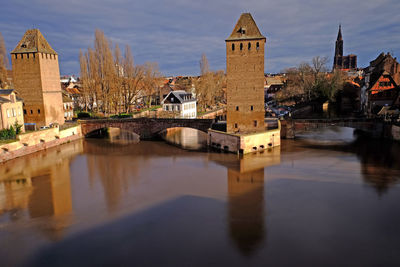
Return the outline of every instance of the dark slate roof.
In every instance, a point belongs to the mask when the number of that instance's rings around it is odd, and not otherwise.
[[[196,101],[195,97],[194,99],[192,95],[193,94],[183,91],[172,91],[164,98],[163,102],[170,103],[168,102],[175,103],[183,103]],[[175,97],[177,101],[168,101],[171,97]],[[190,97],[185,99],[185,96],[190,96]]]
[[[18,44],[15,48],[11,53],[11,54],[20,53],[31,53],[38,52],[57,55],[57,54],[49,44],[42,34],[39,29],[31,29],[26,31],[24,35]]]
[[[0,103],[9,103],[12,102],[8,99],[1,97],[0,98]]]
[[[15,89],[0,89],[0,95],[10,95],[14,90]]]
[[[266,39],[261,33],[258,28],[255,22],[250,13],[243,13],[240,17],[233,30],[231,34],[226,41],[240,40],[259,39]]]

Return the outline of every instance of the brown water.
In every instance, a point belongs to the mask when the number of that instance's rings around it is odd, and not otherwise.
[[[398,184],[400,177],[399,143],[367,140],[353,137],[352,131],[344,128],[333,128],[325,131],[301,136],[297,141],[283,140],[282,146],[272,150],[243,157],[215,152],[186,150],[163,142],[117,143],[106,140],[82,140],[5,163],[0,166],[0,266],[28,265],[43,266],[131,265],[136,266],[262,266],[266,264],[279,265],[400,265],[399,243],[400,233],[400,188]],[[178,143],[190,149],[198,149],[204,140],[201,133],[189,131],[170,131],[167,135],[168,142]]]

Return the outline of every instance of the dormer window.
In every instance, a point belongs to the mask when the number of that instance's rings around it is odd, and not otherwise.
[[[246,34],[246,28],[242,27],[238,30],[238,33],[242,34]]]

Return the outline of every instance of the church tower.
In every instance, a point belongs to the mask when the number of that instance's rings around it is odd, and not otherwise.
[[[265,131],[265,127],[264,118],[265,114],[264,103],[264,48],[266,39],[260,32],[255,22],[250,13],[243,13],[240,17],[226,43],[227,69],[227,133],[247,133]]]
[[[49,125],[51,123],[55,123],[64,124],[64,116],[60,78],[58,59],[58,55],[52,48],[38,29],[31,29],[26,31],[23,37],[16,47],[11,53],[14,85],[16,90],[24,102],[24,119],[26,123],[35,123],[37,127]]]
[[[343,65],[343,40],[341,30],[341,25],[339,25],[339,29],[337,38],[335,48],[334,62],[333,69],[341,69]]]

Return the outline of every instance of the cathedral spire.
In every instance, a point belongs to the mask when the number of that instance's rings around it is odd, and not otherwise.
[[[338,42],[340,40],[342,40],[341,25],[340,23],[339,25],[339,29],[337,38]]]

